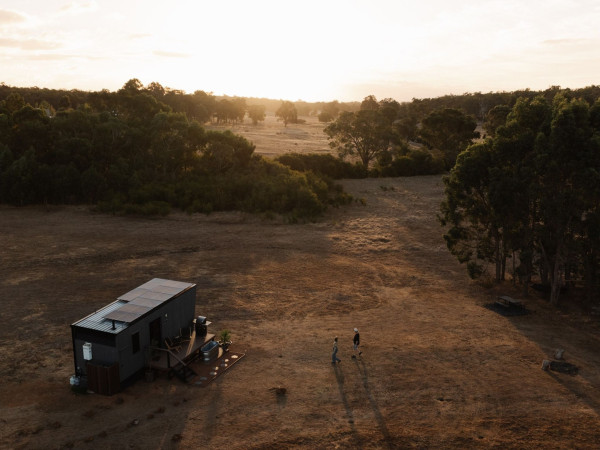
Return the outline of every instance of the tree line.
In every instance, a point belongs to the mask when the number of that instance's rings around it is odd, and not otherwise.
[[[591,97],[575,98],[566,90],[552,96],[542,95],[521,97],[512,105],[498,105],[489,111],[487,124],[488,138],[472,145],[457,156],[456,164],[445,179],[445,199],[442,205],[440,217],[442,224],[448,228],[445,237],[449,249],[467,268],[472,277],[480,276],[490,270],[497,281],[504,279],[508,264],[512,265],[513,279],[522,282],[525,296],[533,277],[549,288],[551,304],[558,304],[561,290],[578,285],[584,286],[587,299],[597,298],[600,280],[600,101]]]
[[[199,91],[190,96],[162,92],[159,85],[142,86],[136,79],[128,81],[118,92],[103,91],[88,93],[84,102],[74,107],[71,96],[42,99],[33,106],[19,92],[12,92],[0,101],[0,202],[21,205],[47,203],[91,203],[106,211],[165,214],[172,206],[190,212],[234,209],[253,212],[285,214],[292,220],[314,217],[323,212],[328,205],[349,201],[349,196],[345,194],[328,178],[311,173],[299,173],[281,164],[254,154],[255,147],[251,142],[228,131],[208,131],[200,124],[210,119],[212,96]],[[50,102],[57,100],[58,109]]]
[[[342,159],[349,157],[357,160],[361,166],[365,175],[374,176],[402,176],[436,174],[448,170],[454,165],[457,155],[480,136],[475,130],[477,126],[475,118],[458,109],[446,108],[435,110],[423,117],[412,115],[406,106],[392,99],[384,99],[379,101],[372,95],[365,98],[356,112],[343,111],[325,127],[324,132],[328,135],[330,147],[335,150]]]
[[[52,114],[60,110],[70,109],[91,108],[96,111],[105,111],[119,103],[122,96],[126,91],[133,90],[153,98],[163,108],[175,112],[185,113],[188,119],[204,123],[211,121],[215,123],[233,123],[242,121],[246,115],[253,121],[262,121],[267,110],[274,113],[288,100],[277,100],[264,98],[216,96],[209,92],[198,90],[192,93],[187,93],[181,90],[164,87],[159,82],[152,82],[145,86],[139,80],[134,78],[126,82],[123,88],[114,92],[105,89],[100,91],[65,90],[34,87],[13,87],[0,82],[0,101],[5,100],[12,94],[19,94],[24,102],[37,108],[41,108]],[[318,115],[321,110],[329,105],[337,105],[338,110],[356,110],[358,102],[307,102],[299,100],[291,103],[297,116],[305,116]],[[145,100],[152,102],[151,98]]]
[[[540,95],[550,102],[559,93],[570,98],[581,98],[592,104],[600,95],[600,86],[593,85],[578,89],[561,88],[560,86],[552,86],[543,91],[535,91],[527,89],[508,92],[468,93],[456,95],[448,95],[432,98],[414,98],[409,102],[400,102],[400,117],[418,122],[433,111],[448,108],[459,110],[481,122],[485,121],[490,110],[499,105],[508,105],[511,109],[519,98],[527,98],[532,99]],[[137,79],[132,79],[126,83],[129,87],[148,94],[169,107],[174,112],[185,112],[189,119],[203,123],[212,119],[218,120],[217,105],[222,102],[221,109],[232,109],[225,114],[230,117],[224,120],[235,120],[235,106],[244,105],[248,113],[250,107],[258,105],[274,113],[285,101],[265,98],[218,96],[199,90],[189,94],[183,91],[163,86],[156,82],[152,82],[145,86]],[[57,110],[68,107],[76,109],[86,104],[93,107],[103,97],[105,102],[110,98],[117,98],[120,93],[106,90],[92,92],[77,90],[62,90],[34,87],[15,87],[0,83],[0,100],[6,99],[11,93],[19,93],[25,102],[35,107],[45,105]],[[328,102],[309,102],[299,100],[292,102],[298,116],[318,116],[322,122],[330,122],[336,119],[340,112],[355,112],[361,109],[362,102],[340,102],[336,100]],[[386,103],[394,99],[384,99]]]

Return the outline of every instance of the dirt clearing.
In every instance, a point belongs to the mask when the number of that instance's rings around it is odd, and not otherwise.
[[[0,280],[3,324],[0,335],[0,447],[5,448],[429,448],[597,448],[600,425],[600,368],[598,320],[553,308],[537,297],[523,299],[531,314],[506,318],[484,307],[499,294],[520,298],[510,285],[486,290],[469,281],[464,270],[447,251],[435,217],[443,192],[440,176],[344,181],[346,190],[367,202],[329,211],[320,223],[290,225],[238,213],[220,213],[207,216],[176,214],[160,219],[115,217],[90,213],[85,207],[0,208]],[[115,396],[77,395],[70,391],[69,378],[74,372],[70,324],[155,276],[197,283],[197,313],[209,317],[212,333],[227,327],[233,334],[232,350],[247,353],[245,358],[205,388],[162,377],[150,383],[142,379]],[[541,365],[558,347],[565,349],[564,359],[578,367],[578,375],[541,371]],[[361,331],[363,354],[361,359],[351,360],[353,327]],[[333,337],[339,336],[339,366],[330,364]]]

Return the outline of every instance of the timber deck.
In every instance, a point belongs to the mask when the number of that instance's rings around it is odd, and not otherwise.
[[[162,371],[169,371],[174,367],[182,363],[187,364],[199,357],[200,349],[208,342],[215,339],[215,334],[208,333],[206,336],[197,336],[195,330],[189,338],[190,339],[183,340],[179,343],[162,348],[150,347],[150,359],[149,364],[150,368]]]

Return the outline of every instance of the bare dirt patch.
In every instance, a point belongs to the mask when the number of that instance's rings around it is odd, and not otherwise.
[[[20,208],[0,207],[0,280],[2,308],[0,338],[0,448],[471,448],[597,448],[600,419],[600,368],[598,320],[551,308],[537,297],[523,299],[531,314],[506,318],[484,307],[501,294],[519,297],[509,284],[488,291],[469,281],[464,270],[446,250],[435,215],[442,197],[441,178],[432,177],[356,180],[343,182],[347,191],[367,202],[331,210],[318,223],[290,225],[238,213],[220,213],[207,216],[176,214],[161,219],[116,217],[92,213],[83,207]],[[74,374],[70,324],[155,276],[198,283],[197,313],[209,317],[215,332],[227,327],[233,334],[232,350],[246,353],[244,359],[205,388],[163,377],[151,382],[140,380],[114,397],[74,394],[68,380]],[[566,361],[579,367],[577,375],[541,371],[541,363],[561,347]],[[351,359],[353,328],[360,328],[364,353],[360,359]],[[332,337],[340,337],[339,366],[330,364]]]

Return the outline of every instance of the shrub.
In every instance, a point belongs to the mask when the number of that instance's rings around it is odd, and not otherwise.
[[[161,201],[152,201],[141,204],[134,204],[130,203],[124,205],[123,212],[127,214],[144,215],[156,215],[165,216],[169,214],[170,210],[170,206],[167,202]]]
[[[484,269],[482,265],[474,261],[469,261],[467,264],[467,270],[468,274],[471,279],[479,279],[484,272]]]
[[[427,175],[443,173],[444,170],[443,161],[434,158],[429,152],[421,150],[413,150],[402,156],[398,156],[387,165],[380,168],[380,172],[382,176],[408,176]]]
[[[330,112],[324,111],[318,114],[318,120],[325,123],[330,122],[334,120],[334,116]]]
[[[366,175],[362,166],[344,161],[329,154],[309,154],[289,153],[277,157],[276,160],[294,170],[305,172],[309,171],[329,177],[333,179],[354,178],[364,178]]]

